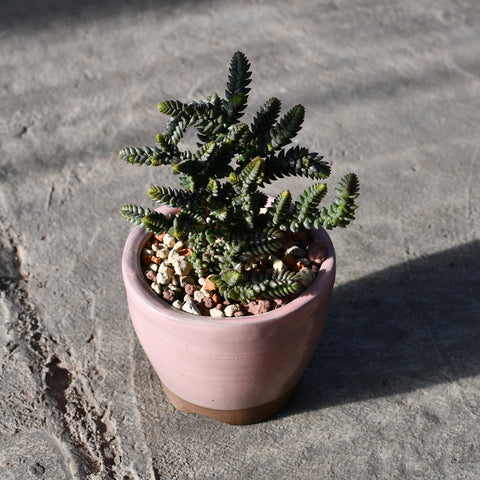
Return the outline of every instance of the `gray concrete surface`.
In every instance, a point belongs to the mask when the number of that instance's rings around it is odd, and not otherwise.
[[[3,0],[0,8],[0,479],[15,479],[415,479],[480,479],[480,189],[480,3],[473,0],[196,1],[125,1]],[[239,48],[250,57],[254,73],[249,114],[272,94],[282,98],[285,108],[302,101],[308,113],[299,141],[327,156],[335,170],[330,186],[346,171],[357,171],[362,182],[358,220],[348,229],[332,233],[338,256],[338,277],[328,326],[293,403],[270,421],[236,428],[175,411],[167,402],[156,377],[136,339],[128,315],[120,271],[122,246],[130,227],[117,212],[124,203],[147,203],[146,190],[151,183],[176,183],[166,171],[128,166],[115,157],[121,146],[150,144],[166,120],[155,110],[158,102],[169,98],[198,99],[214,91],[223,92],[229,58]],[[294,182],[295,193],[309,183]],[[275,193],[285,182],[269,187]]]

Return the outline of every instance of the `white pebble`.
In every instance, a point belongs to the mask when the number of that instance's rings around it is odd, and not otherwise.
[[[145,248],[142,251],[142,255],[145,256],[150,256],[154,253],[153,252],[151,249]]]
[[[172,248],[173,248],[173,250],[177,251],[184,248],[184,245],[182,241],[177,241],[179,242],[176,242]]]
[[[173,262],[182,256],[177,252],[178,251],[171,249],[168,254],[168,258],[167,263],[170,263],[168,264],[173,265]]]
[[[158,264],[152,263],[148,266],[148,269],[153,270],[151,271],[157,272],[158,270]]]
[[[167,233],[164,236],[163,240],[163,244],[170,249],[175,245],[177,241],[176,240],[174,237]]]
[[[291,254],[293,257],[298,258],[307,257],[307,251],[304,249],[298,246],[294,245],[295,246],[292,246],[286,250],[286,254]]]
[[[227,305],[224,310],[224,313],[226,317],[233,317],[235,312],[239,311],[240,309],[239,305],[237,304],[229,304],[231,305]]]
[[[275,270],[277,272],[281,273],[285,272],[288,268],[287,267],[282,260],[277,258],[277,259],[273,261],[273,270]]]
[[[160,272],[158,273],[157,274],[157,282],[158,284],[165,285],[169,284],[170,280],[171,280],[171,276],[169,273],[165,272]]]
[[[153,252],[157,252],[158,249],[158,245],[156,244],[152,244],[151,249]]]
[[[158,266],[158,270],[156,270],[160,273],[167,273],[170,275],[174,274],[173,273],[173,269],[166,264],[164,263],[163,263]]]
[[[185,300],[185,302],[182,307],[181,307],[183,311],[196,315],[200,315],[200,311],[195,304],[192,298],[190,297]]]
[[[172,304],[173,307],[178,309],[182,309],[182,302],[177,299],[178,300],[175,300]]]
[[[225,317],[225,315],[223,311],[219,309],[213,308],[211,309],[210,310],[210,316],[213,317],[217,318],[221,318]]]
[[[205,284],[206,280],[205,278],[201,277],[199,277],[198,279],[198,283],[201,287],[202,286]]]
[[[160,295],[161,293],[161,289],[159,285],[157,283],[153,282],[151,285],[151,287],[156,293]]]
[[[210,297],[212,296],[212,292],[202,287],[200,290],[203,294],[206,297]]]
[[[162,245],[160,249],[159,247],[156,253],[156,257],[161,259],[164,260],[168,258],[169,250],[169,249],[163,246]]]
[[[193,296],[194,300],[197,302],[201,302],[206,296],[203,290],[202,289],[194,291]]]
[[[175,271],[175,273],[181,276],[188,275],[192,269],[192,264],[187,258],[183,256],[179,256],[179,258],[175,259],[172,263],[172,265]]]

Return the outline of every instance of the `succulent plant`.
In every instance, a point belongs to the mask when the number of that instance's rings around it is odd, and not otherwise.
[[[304,191],[298,200],[294,200],[289,190],[281,191],[267,207],[268,197],[261,189],[278,178],[297,176],[323,181],[331,174],[330,166],[321,156],[297,145],[288,147],[301,128],[305,114],[304,107],[298,104],[280,117],[281,101],[273,96],[261,107],[249,125],[241,121],[247,102],[251,77],[250,64],[243,52],[236,52],[231,59],[225,99],[214,93],[201,102],[183,103],[176,100],[164,101],[158,105],[159,111],[171,117],[163,133],[158,134],[154,147],[126,147],[119,152],[120,157],[129,163],[156,166],[171,165],[174,173],[180,176],[180,189],[163,186],[152,186],[148,191],[148,197],[160,204],[180,208],[179,214],[166,216],[152,209],[126,204],[121,210],[122,216],[156,235],[166,231],[189,245],[194,270],[198,276],[212,275],[211,279],[225,298],[243,301],[261,298],[281,297],[298,292],[303,288],[296,272],[257,271],[253,265],[279,250],[287,235],[320,227],[328,229],[338,226],[344,227],[353,220],[359,188],[357,176],[350,172],[340,180],[333,203],[327,208],[319,206],[327,191],[326,183],[315,183]],[[198,136],[197,151],[180,150],[179,143],[188,128],[195,128]]]

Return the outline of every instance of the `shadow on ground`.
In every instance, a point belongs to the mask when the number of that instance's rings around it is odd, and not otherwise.
[[[32,30],[49,27],[51,23],[57,21],[73,23],[96,20],[125,13],[131,14],[133,18],[139,12],[147,10],[169,12],[189,6],[193,7],[201,2],[193,2],[189,0],[164,0],[160,2],[153,0],[84,0],[80,1],[72,0],[1,0],[0,5],[0,29],[16,29],[21,28]]]
[[[306,372],[296,397],[283,414],[289,415],[301,411],[316,410],[327,406],[357,401],[362,399],[397,394],[480,374],[480,240],[423,258],[416,259],[351,282],[335,289],[328,324],[321,342]]]

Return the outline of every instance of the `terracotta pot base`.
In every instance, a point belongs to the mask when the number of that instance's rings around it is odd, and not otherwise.
[[[277,399],[267,403],[258,406],[236,410],[220,410],[199,406],[182,399],[172,392],[162,383],[162,386],[167,397],[175,408],[185,413],[190,413],[197,414],[212,418],[231,425],[244,425],[259,422],[263,420],[277,412],[287,405],[294,395],[297,388],[298,384]]]

